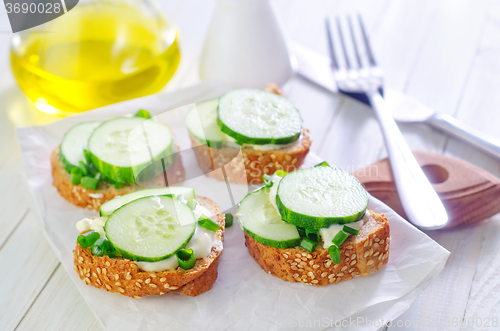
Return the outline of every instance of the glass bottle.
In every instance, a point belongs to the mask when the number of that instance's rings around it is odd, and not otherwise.
[[[165,19],[152,0],[81,0],[79,4],[70,11],[50,22],[14,35],[11,50],[11,65],[15,78],[22,89],[40,111],[53,114],[66,115],[158,92],[171,79],[177,68],[180,60],[177,29]]]

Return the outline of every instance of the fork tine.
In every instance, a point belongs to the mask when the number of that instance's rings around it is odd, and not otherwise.
[[[347,19],[349,28],[352,41],[353,47],[357,62],[358,66],[358,68],[362,68],[363,67],[360,56],[358,48],[354,31],[352,23],[351,16],[349,15],[348,14]]]
[[[376,66],[376,62],[373,55],[368,37],[365,30],[364,25],[362,18],[360,14],[358,14],[358,19],[362,34],[365,47],[365,48],[367,52],[368,58],[371,65],[372,66]]]
[[[338,16],[336,18],[337,27],[342,48],[345,59],[346,65],[347,70],[351,69],[351,65],[349,59],[349,55],[348,57],[346,46],[344,41],[342,29],[340,20]]]
[[[328,43],[328,47],[330,55],[332,66],[335,70],[338,70],[339,68],[338,62],[336,56],[332,29],[329,18],[326,18],[325,20],[327,35]]]

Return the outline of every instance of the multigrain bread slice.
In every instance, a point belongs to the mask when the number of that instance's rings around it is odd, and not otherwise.
[[[197,260],[194,268],[187,270],[180,268],[158,272],[146,272],[139,269],[136,263],[127,259],[110,258],[106,256],[96,256],[91,254],[90,248],[84,249],[77,243],[74,253],[74,260],[75,270],[86,284],[111,292],[135,298],[150,295],[159,295],[174,291],[187,296],[196,296],[209,290],[217,279],[219,258],[223,248],[225,218],[217,204],[208,198],[196,196],[198,203],[209,210],[214,216],[210,218],[221,226],[215,233],[215,243],[210,254],[206,258]]]
[[[209,176],[218,180],[225,180],[224,175],[222,171],[213,171],[216,169],[224,167],[228,182],[234,183],[248,183],[252,184],[261,183],[263,174],[272,174],[277,170],[283,170],[290,172],[299,169],[310,149],[311,141],[308,129],[302,129],[302,133],[300,139],[283,149],[264,151],[256,150],[249,146],[245,146],[241,147],[241,154],[239,148],[231,147],[213,148],[206,146],[201,148],[201,144],[195,137],[189,134],[192,144],[199,165],[203,172]]]
[[[80,185],[73,185],[71,182],[71,175],[67,173],[63,164],[59,157],[59,146],[52,151],[51,160],[53,180],[53,185],[58,191],[61,196],[71,203],[78,207],[99,211],[100,206],[105,202],[110,200],[115,197],[119,196],[148,187],[161,187],[165,186],[165,182],[163,173],[148,181],[141,183],[141,186],[134,184],[123,184],[118,190],[111,184],[101,181],[98,190],[93,190],[85,188]],[[177,154],[174,162],[166,171],[168,181],[171,186],[184,181],[185,171],[182,165],[181,155]]]
[[[267,272],[282,279],[294,282],[300,282],[310,285],[322,286],[347,280],[361,276],[366,276],[377,271],[388,262],[390,242],[390,230],[388,221],[385,215],[370,210],[370,217],[361,228],[358,235],[352,235],[339,247],[341,252],[341,264],[333,264],[327,249],[323,249],[323,242],[319,243],[315,251],[311,253],[298,246],[293,248],[285,249],[280,249],[262,245],[245,233],[245,244],[255,261]]]

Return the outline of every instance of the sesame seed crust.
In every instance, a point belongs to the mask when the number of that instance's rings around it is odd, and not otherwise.
[[[222,171],[213,171],[214,168],[217,169],[224,166],[228,180],[232,183],[262,183],[262,174],[272,174],[277,170],[284,170],[290,172],[299,169],[310,149],[311,141],[308,129],[302,129],[301,138],[297,142],[290,146],[279,150],[261,151],[246,146],[241,148],[241,153],[239,148],[225,147],[219,149],[209,147],[201,143],[193,136],[189,134],[198,163],[200,167],[206,175],[221,181],[225,180]]]
[[[59,157],[59,146],[53,150],[51,157],[51,161],[53,180],[53,185],[58,191],[61,196],[71,203],[78,207],[99,211],[101,205],[115,197],[148,187],[161,187],[165,186],[163,173],[148,181],[144,182],[142,186],[135,184],[122,184],[121,188],[117,189],[111,184],[101,181],[97,190],[86,189],[79,185],[73,185],[71,182],[71,175],[67,173],[63,164]],[[182,165],[180,154],[177,154],[174,162],[166,171],[168,181],[170,185],[174,185],[183,181],[185,176],[185,171]],[[103,195],[101,198],[94,198],[89,195],[99,193]]]
[[[160,272],[146,272],[139,269],[136,263],[127,259],[119,259],[92,255],[89,247],[84,249],[77,243],[74,252],[74,262],[76,271],[84,283],[113,293],[117,293],[134,298],[150,295],[159,295],[174,291],[187,296],[196,296],[209,290],[217,279],[219,258],[223,248],[224,224],[224,216],[216,203],[205,197],[197,196],[196,200],[215,215],[212,219],[222,226],[215,232],[215,243],[210,254],[206,258],[197,260],[194,268],[186,270],[179,267],[174,270],[167,270]],[[91,276],[87,276],[90,272]]]
[[[370,219],[364,223],[357,236],[352,235],[340,246],[341,256],[341,263],[337,265],[332,263],[328,250],[323,248],[322,241],[318,244],[315,251],[310,254],[299,246],[286,249],[280,249],[263,245],[259,243],[245,233],[245,243],[251,255],[264,270],[272,275],[288,281],[304,283],[310,285],[322,286],[347,280],[361,276],[366,276],[377,271],[388,262],[390,233],[389,223],[385,215],[370,211]],[[287,259],[283,258],[283,254],[290,256],[302,256],[306,253],[307,261],[298,268],[291,264]],[[378,238],[385,241],[386,245],[380,245],[376,248],[365,243]],[[377,257],[372,256],[377,253]]]

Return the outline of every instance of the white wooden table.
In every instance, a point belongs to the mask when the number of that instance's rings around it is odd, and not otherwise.
[[[458,1],[426,0],[333,1],[329,0],[272,0],[288,38],[327,55],[323,19],[326,14],[360,13],[364,16],[378,60],[385,70],[387,86],[405,92],[437,110],[453,116],[500,139],[500,2],[483,0]],[[43,124],[57,119],[36,111],[14,82],[9,65],[9,46],[11,35],[4,6],[0,6],[0,264],[0,330],[100,330],[100,326],[61,266],[38,226],[35,214],[29,209],[23,183],[20,154],[14,131],[16,125]],[[395,323],[412,330],[500,330],[500,304],[500,214],[480,224],[452,231],[427,233],[452,253],[444,270]],[[375,118],[369,109],[357,103],[328,93],[299,78],[295,78],[287,85],[286,92],[300,110],[313,139],[312,150],[330,163],[350,171],[364,167],[386,156],[383,140]],[[214,4],[213,0],[162,0],[162,6],[180,27],[183,45],[183,63],[175,78],[168,86],[168,90],[188,85],[196,80],[196,63]],[[459,141],[424,126],[400,125],[411,149],[432,151],[466,160],[500,176],[500,162],[495,160]],[[463,318],[467,324],[460,327]]]

